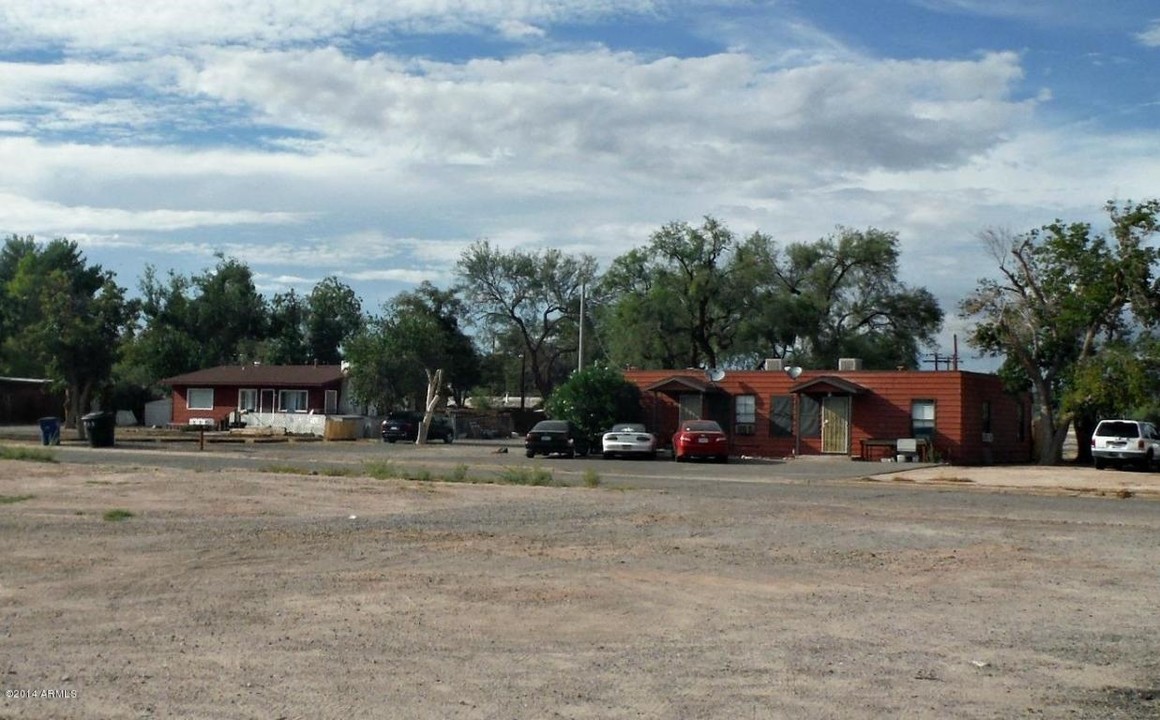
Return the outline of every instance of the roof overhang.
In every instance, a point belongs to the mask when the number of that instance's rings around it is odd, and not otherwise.
[[[840,377],[832,375],[823,375],[791,387],[790,392],[796,394],[828,394],[855,395],[869,392],[868,388]]]
[[[699,393],[703,394],[724,392],[720,387],[695,376],[681,375],[674,375],[645,387],[644,390],[672,395],[688,393]]]

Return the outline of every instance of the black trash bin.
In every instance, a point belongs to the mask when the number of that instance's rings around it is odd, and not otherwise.
[[[55,417],[46,417],[38,419],[41,433],[42,444],[46,446],[60,444],[60,420]]]
[[[115,438],[115,414],[108,412],[93,412],[82,417],[90,447],[113,447]]]

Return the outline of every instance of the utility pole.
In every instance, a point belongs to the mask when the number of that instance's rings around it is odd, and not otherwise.
[[[581,288],[579,312],[578,356],[577,372],[583,370],[584,356],[584,322],[586,283],[582,283]]]

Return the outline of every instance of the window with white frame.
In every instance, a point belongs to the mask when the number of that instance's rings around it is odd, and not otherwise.
[[[242,411],[248,411],[252,412],[258,410],[258,393],[257,389],[240,389],[238,399],[238,409]]]
[[[735,423],[734,427],[736,435],[753,435],[755,431],[756,415],[756,395],[739,395],[734,398],[735,404]]]
[[[912,437],[932,439],[935,429],[935,400],[913,400],[912,405]]]
[[[278,394],[278,401],[279,411],[284,412],[305,412],[308,408],[308,394],[306,390],[280,390]]]
[[[212,410],[214,407],[214,392],[213,388],[187,388],[186,401],[187,409],[194,410]]]

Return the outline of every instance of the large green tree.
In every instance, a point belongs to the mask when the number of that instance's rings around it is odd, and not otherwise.
[[[307,301],[306,339],[309,360],[324,364],[338,364],[343,358],[342,351],[344,344],[362,328],[364,321],[361,302],[353,290],[334,276],[328,276],[314,286]]]
[[[401,405],[424,409],[428,412],[419,440],[424,439],[431,413],[449,392],[461,402],[480,375],[478,356],[470,339],[458,325],[466,311],[454,294],[425,283],[412,292],[399,294],[385,307],[383,316],[374,318],[348,342],[347,357],[351,361],[350,378],[352,392],[358,402],[376,406],[380,412]]]
[[[815,242],[779,247],[769,236],[757,231],[740,240],[719,221],[708,217],[700,227],[675,222],[654,233],[647,247],[634,249],[616,259],[603,279],[606,302],[601,312],[602,328],[615,363],[651,367],[754,366],[767,357],[781,357],[805,366],[836,367],[838,357],[860,357],[870,368],[916,367],[920,349],[932,343],[943,317],[934,296],[924,289],[908,287],[898,280],[898,239],[895,234],[873,229],[862,231],[842,229],[835,235]]]
[[[214,366],[262,359],[262,350],[269,334],[269,312],[264,297],[256,291],[251,269],[243,262],[218,255],[218,265],[212,269],[189,277],[170,271],[165,282],[158,278],[155,268],[148,267],[140,283],[143,322],[133,341],[130,358],[132,363],[146,369],[153,380]]]
[[[738,351],[747,351],[751,362],[766,356],[791,358],[796,365],[835,368],[840,357],[859,357],[868,368],[917,367],[921,350],[931,345],[944,317],[935,297],[926,289],[907,286],[898,279],[900,253],[897,234],[872,228],[864,231],[841,228],[836,234],[811,243],[792,243],[780,251],[767,237],[755,233],[738,251],[745,286],[754,290],[742,326]]]
[[[89,265],[75,242],[59,238],[41,246],[30,238],[13,237],[6,243],[0,266],[4,314],[15,322],[5,328],[4,357],[12,360],[8,367],[18,373],[51,379],[66,394],[65,423],[84,436],[84,426],[77,420],[89,409],[96,395],[109,385],[123,339],[131,324],[134,306],[126,301],[124,290],[116,284],[113,274],[98,265]]]
[[[456,270],[461,283],[461,291],[474,319],[489,337],[514,336],[518,338],[531,381],[542,397],[548,397],[556,384],[565,378],[577,366],[578,338],[576,330],[580,320],[581,295],[585,287],[593,287],[596,276],[596,260],[588,255],[570,256],[554,248],[530,252],[516,250],[504,252],[484,240],[470,246],[460,257]]]
[[[647,247],[635,249],[617,258],[605,275],[602,289],[608,298],[601,315],[611,356],[623,364],[676,367],[714,367],[727,363],[751,295],[741,277],[743,268],[736,260],[737,239],[731,231],[717,220],[708,216],[699,228],[683,222],[669,223],[653,234]]]
[[[1160,286],[1155,271],[1160,252],[1149,243],[1157,231],[1160,200],[1142,202],[1108,203],[1109,234],[1096,233],[1089,223],[1065,223],[1058,221],[1021,235],[998,231],[985,232],[983,238],[998,262],[999,278],[984,278],[960,306],[963,317],[977,321],[967,341],[988,355],[1004,357],[1003,374],[1023,387],[1030,387],[1037,404],[1039,461],[1044,464],[1058,463],[1071,422],[1077,421],[1077,434],[1090,438],[1091,411],[1109,406],[1105,400],[1088,404],[1080,388],[1093,384],[1089,373],[1098,372],[1103,349],[1126,342],[1137,331],[1155,326],[1160,308]],[[1071,404],[1063,404],[1070,387],[1073,392]]]

